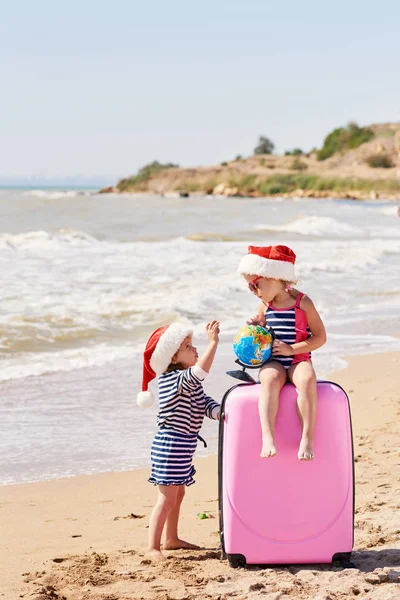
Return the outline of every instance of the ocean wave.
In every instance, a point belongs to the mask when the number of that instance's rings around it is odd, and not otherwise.
[[[387,206],[379,208],[377,212],[379,212],[381,214],[389,216],[397,216],[398,206],[397,204],[392,204],[389,206]]]
[[[55,372],[66,372],[96,366],[102,366],[110,362],[123,359],[131,359],[139,354],[139,349],[133,345],[120,346],[116,346],[109,344],[98,344],[93,347],[82,347],[54,352],[33,353],[28,352],[20,354],[17,361],[15,358],[3,358],[0,373],[0,381],[25,378],[31,376],[38,376]]]
[[[363,232],[361,229],[340,221],[334,218],[329,217],[307,216],[283,225],[258,225],[253,228],[256,230],[261,230],[274,232],[293,233],[308,236],[351,236],[355,235],[360,236]]]
[[[71,246],[84,246],[101,243],[96,238],[85,232],[72,229],[62,229],[57,232],[51,233],[40,230],[17,234],[7,234],[9,233],[0,234],[0,250],[12,250],[16,251],[20,250],[39,249],[47,250],[53,248]]]
[[[89,196],[93,194],[89,191],[79,190],[47,190],[39,189],[37,190],[30,190],[25,192],[24,195],[29,196],[51,200],[58,200],[64,198],[70,198],[80,196]]]
[[[257,302],[236,270],[241,257],[246,253],[248,241],[210,241],[206,243],[180,237],[161,242],[122,242],[100,241],[83,231],[62,230],[55,233],[38,231],[22,234],[0,236],[0,267],[2,275],[0,326],[0,344],[1,352],[4,377],[19,377],[54,370],[69,370],[87,365],[103,348],[111,348],[107,360],[113,357],[114,346],[124,348],[121,352],[130,352],[133,347],[142,347],[150,332],[164,324],[178,320],[194,324],[196,337],[205,341],[204,326],[206,321],[213,318],[221,320],[223,336],[232,336],[256,310]],[[382,304],[381,297],[369,296],[372,280],[376,289],[383,289],[396,278],[400,239],[376,239],[285,239],[286,243],[294,248],[298,257],[299,289],[310,294],[323,316],[347,314],[349,305],[364,297],[367,307],[363,316],[366,322]],[[391,296],[392,307],[400,305],[399,297]]]

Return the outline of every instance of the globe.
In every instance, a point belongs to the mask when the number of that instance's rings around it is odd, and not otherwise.
[[[234,351],[241,365],[245,367],[259,367],[266,363],[271,358],[272,350],[273,336],[269,330],[259,325],[246,325],[239,330],[234,339],[233,346]]]

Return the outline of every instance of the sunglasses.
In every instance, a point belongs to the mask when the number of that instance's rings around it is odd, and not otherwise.
[[[262,279],[262,276],[259,276],[248,282],[248,288],[249,288],[251,292],[256,293],[259,288],[256,282],[261,279]]]

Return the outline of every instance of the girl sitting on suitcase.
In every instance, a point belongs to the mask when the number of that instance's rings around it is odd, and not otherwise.
[[[178,538],[178,523],[180,508],[185,492],[185,487],[193,484],[195,471],[192,462],[198,439],[203,439],[198,435],[205,415],[212,419],[220,419],[220,405],[204,393],[202,384],[212,365],[219,341],[219,322],[214,320],[206,325],[209,344],[200,359],[196,348],[192,343],[192,330],[178,323],[159,328],[149,337],[144,354],[142,391],[137,398],[139,406],[147,407],[152,405],[154,398],[148,390],[148,383],[158,375],[159,399],[159,411],[157,417],[158,431],[153,441],[151,453],[152,471],[149,481],[158,487],[158,500],[150,516],[149,529],[149,542],[147,556],[158,561],[167,560],[161,551],[161,537],[165,524],[165,541],[163,547],[166,550],[199,548]]]
[[[259,247],[249,246],[247,255],[243,257],[237,270],[246,279],[249,288],[261,301],[257,315],[246,322],[250,324],[257,324],[269,327],[274,331],[276,338],[273,343],[272,359],[260,369],[261,390],[259,404],[259,410],[262,433],[262,444],[261,457],[273,457],[276,453],[274,434],[274,427],[279,405],[279,397],[282,386],[288,381],[294,384],[298,391],[298,411],[302,426],[302,435],[298,452],[299,460],[310,460],[314,459],[313,438],[317,407],[316,375],[312,365],[310,352],[319,348],[326,342],[326,334],[322,320],[311,299],[302,293],[292,288],[291,284],[296,281],[294,267],[296,256],[292,250],[286,246],[277,246]]]

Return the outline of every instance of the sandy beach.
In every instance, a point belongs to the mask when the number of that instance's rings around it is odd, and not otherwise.
[[[31,484],[4,486],[0,488],[0,552],[1,568],[0,599],[11,600],[19,598],[66,600],[130,600],[249,599],[254,598],[335,600],[355,597],[374,600],[388,600],[400,597],[400,473],[399,382],[400,352],[350,358],[348,368],[331,375],[330,379],[342,385],[349,394],[352,412],[356,468],[356,522],[353,561],[358,569],[344,569],[339,565],[290,566],[286,568],[262,568],[232,569],[220,557],[217,510],[217,460],[214,456],[196,461],[196,485],[189,488],[182,509],[181,536],[203,547],[198,551],[169,551],[167,564],[154,566],[144,557],[148,519],[156,494],[155,489],[147,483],[148,469],[71,478]],[[211,518],[200,520],[196,515],[206,511]]]

